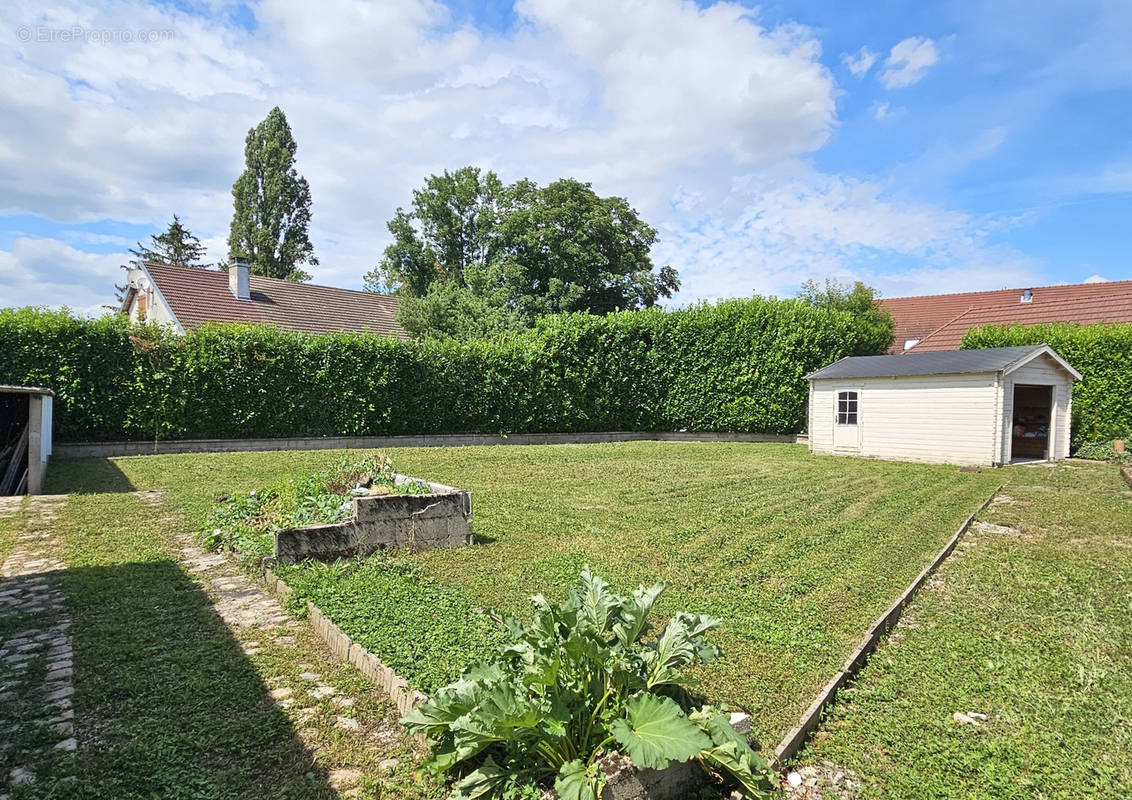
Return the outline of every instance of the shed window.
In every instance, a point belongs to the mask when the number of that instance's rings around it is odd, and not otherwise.
[[[838,393],[837,400],[837,424],[842,425],[856,425],[858,420],[858,393],[855,391],[843,391]]]

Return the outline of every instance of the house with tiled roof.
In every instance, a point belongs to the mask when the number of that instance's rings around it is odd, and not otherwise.
[[[896,323],[891,353],[957,350],[967,330],[987,325],[1034,324],[1053,322],[1070,322],[1083,324],[1132,322],[1132,281],[1101,282],[882,299],[880,304],[891,313]]]
[[[269,278],[250,274],[247,265],[235,264],[226,271],[174,266],[151,262],[135,263],[128,271],[127,286],[120,310],[135,321],[150,321],[168,326],[181,333],[209,322],[265,323],[291,330],[311,333],[366,332],[402,338],[407,336],[396,320],[398,302],[395,296]]]

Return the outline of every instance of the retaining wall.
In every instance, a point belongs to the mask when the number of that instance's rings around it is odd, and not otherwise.
[[[472,543],[472,499],[469,491],[433,482],[419,481],[426,484],[433,492],[425,494],[395,494],[357,497],[353,499],[353,517],[345,522],[286,529],[274,534],[274,555],[277,563],[294,564],[310,558],[329,562],[339,558],[365,557],[383,549],[402,549],[416,552],[438,548],[459,546]],[[396,481],[401,484],[419,479],[398,475]]]
[[[580,444],[637,441],[802,443],[809,441],[804,434],[795,435],[713,432],[649,432],[618,431],[614,432],[519,434],[506,435],[488,434],[460,434],[370,437],[304,437],[282,438],[96,442],[55,444],[54,458],[102,457],[106,458],[138,455],[289,450],[354,449],[378,449],[404,447],[432,447],[545,444]]]

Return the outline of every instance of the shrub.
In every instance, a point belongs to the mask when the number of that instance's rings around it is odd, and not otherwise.
[[[1104,442],[1094,442],[1081,445],[1074,454],[1076,458],[1108,461],[1119,464],[1132,464],[1132,451],[1126,450],[1117,452],[1114,445],[1114,440]]]
[[[617,595],[586,567],[564,603],[552,605],[540,595],[532,598],[536,613],[528,626],[508,617],[504,622],[512,640],[496,661],[473,664],[459,680],[441,689],[402,720],[409,730],[427,736],[433,752],[426,766],[435,773],[459,773],[451,798],[538,796],[538,787],[552,784],[564,800],[597,800],[606,778],[598,762],[616,746],[636,766],[658,769],[695,758],[711,772],[721,772],[738,782],[746,796],[762,796],[771,785],[767,765],[731,727],[726,712],[707,707],[694,709],[691,697],[676,684],[682,669],[717,657],[717,648],[705,642],[705,634],[721,622],[707,616],[677,613],[654,638],[648,618],[665,585],[641,586],[629,597]]]
[[[1048,344],[1078,370],[1084,378],[1074,386],[1073,402],[1072,441],[1075,447],[1099,441],[1132,438],[1132,324],[1099,324],[1082,326],[1068,323],[1051,323],[1027,327],[1018,325],[998,327],[990,326],[968,331],[962,342],[963,349]]]
[[[510,338],[470,342],[404,341],[376,335],[341,334],[313,335],[254,325],[206,325],[181,337],[152,326],[130,326],[121,316],[85,321],[65,313],[31,309],[0,311],[0,382],[44,385],[57,391],[56,438],[61,441],[173,438],[602,431],[615,430],[710,430],[790,434],[803,427],[808,386],[802,376],[855,350],[859,334],[848,312],[816,308],[798,300],[731,300],[672,312],[653,310],[605,315],[568,314],[542,319],[536,329]]]
[[[221,497],[206,522],[201,538],[204,545],[211,549],[229,548],[249,560],[265,557],[272,552],[273,532],[295,527],[336,523],[349,519],[353,511],[352,497],[370,494],[414,494],[431,491],[426,484],[411,480],[396,485],[392,464],[383,454],[375,453],[353,460],[342,456],[327,470],[306,475],[271,488],[253,490],[247,495]]]

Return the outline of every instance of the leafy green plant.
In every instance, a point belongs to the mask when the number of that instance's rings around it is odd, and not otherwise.
[[[649,616],[666,585],[640,586],[629,596],[617,595],[586,566],[564,602],[553,606],[541,594],[531,598],[536,613],[526,626],[510,616],[502,620],[511,640],[497,661],[472,664],[459,680],[435,692],[432,697],[402,720],[410,731],[426,735],[434,751],[426,766],[435,773],[459,773],[451,799],[528,797],[538,787],[552,783],[563,800],[596,800],[606,782],[598,760],[616,748],[637,766],[662,769],[675,762],[697,759],[707,770],[731,777],[749,797],[766,796],[770,785],[766,762],[730,726],[727,711],[705,706],[696,710],[691,696],[677,683],[683,668],[713,660],[719,652],[705,637],[721,621],[704,615],[676,613],[653,638]]]
[[[341,522],[349,519],[353,512],[352,498],[375,494],[418,494],[431,492],[427,484],[413,479],[397,483],[391,462],[383,453],[374,453],[353,460],[343,455],[328,469],[312,473],[270,488],[253,490],[246,495],[221,497],[209,517],[202,535],[202,544],[211,549],[227,548],[236,551],[246,558],[263,558],[272,552],[272,533],[283,529]]]
[[[1085,443],[1074,452],[1074,457],[1084,459],[1108,461],[1119,464],[1125,464],[1132,463],[1132,451],[1125,450],[1120,452],[1116,452],[1113,441]]]

